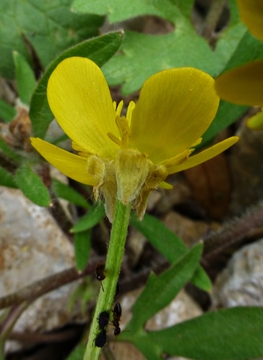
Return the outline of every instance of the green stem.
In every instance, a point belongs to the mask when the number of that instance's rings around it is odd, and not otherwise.
[[[105,310],[111,312],[112,306],[116,291],[116,287],[118,280],[122,262],[125,247],[127,232],[130,216],[130,205],[126,206],[117,200],[110,240],[105,268],[105,273],[106,277],[103,281],[103,288],[101,287],[92,323],[89,338],[84,357],[84,360],[97,360],[100,354],[101,348],[95,347],[94,340],[99,332],[98,323],[97,319],[98,319],[100,313]]]

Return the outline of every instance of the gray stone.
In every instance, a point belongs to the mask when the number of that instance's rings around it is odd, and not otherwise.
[[[48,276],[69,268],[74,266],[74,252],[73,247],[66,235],[62,232],[54,219],[46,208],[42,208],[34,204],[24,197],[20,190],[5,188],[7,187],[0,187],[0,226],[1,230],[0,237],[0,292],[1,296],[5,296]],[[75,306],[69,313],[68,309],[69,301],[78,284],[77,282],[64,286],[41,297],[32,303],[24,312],[15,325],[14,330],[20,332],[27,331],[31,332],[38,331],[47,331],[63,325],[72,320],[77,318],[80,314],[80,306]]]
[[[217,308],[220,307],[249,306],[263,306],[263,239],[255,243],[244,247],[234,254],[224,271],[220,274],[216,280],[213,291],[212,296],[213,307]]]

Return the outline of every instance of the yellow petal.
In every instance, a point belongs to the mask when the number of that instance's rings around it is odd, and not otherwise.
[[[84,158],[77,155],[72,154],[38,138],[31,138],[31,142],[33,147],[50,163],[64,174],[70,178],[85,184],[93,186],[96,184],[96,180],[91,176],[87,173],[87,158]]]
[[[135,147],[140,151],[147,154],[152,162],[157,163],[173,157],[187,149],[200,138],[212,121],[217,111],[219,99],[214,89],[214,81],[212,77],[202,71],[192,68],[180,68],[162,71],[150,77],[143,85],[138,102],[135,107],[132,113],[131,128],[131,140],[130,145]]]
[[[238,5],[241,19],[245,24],[251,33],[256,37],[262,41],[263,41],[263,4],[262,0],[237,0]]]
[[[240,139],[236,136],[233,136],[223,141],[218,143],[211,147],[202,151],[196,155],[190,157],[183,163],[179,165],[168,168],[167,167],[168,174],[170,174],[178,172],[193,167],[202,163],[216,156],[227,149],[238,141]]]
[[[48,83],[47,92],[49,105],[56,119],[67,135],[77,144],[88,152],[104,157],[112,156],[117,145],[112,142],[107,135],[109,131],[118,137],[118,131],[115,122],[115,114],[109,89],[105,79],[100,69],[95,63],[88,59],[79,57],[72,57],[64,60],[58,65],[51,75]]]
[[[263,130],[263,111],[260,112],[248,119],[247,124],[248,128],[252,129],[253,130]]]
[[[255,106],[263,104],[263,60],[257,60],[229,71],[218,77],[215,82],[215,87],[218,94],[222,99],[231,102],[242,105],[248,105]]]

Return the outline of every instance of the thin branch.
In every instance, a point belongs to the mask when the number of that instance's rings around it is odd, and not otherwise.
[[[1,298],[0,299],[0,309],[2,309],[13,305],[17,305],[25,301],[31,301],[51,291],[69,283],[82,278],[93,273],[97,263],[105,261],[105,257],[99,257],[93,258],[90,262],[82,272],[78,272],[75,267],[68,269],[35,282],[21,289],[16,292]]]
[[[209,258],[221,252],[228,247],[239,243],[246,238],[253,234],[254,231],[263,226],[263,202],[259,202],[257,205],[247,210],[245,214],[242,217],[231,220],[224,225],[222,229],[217,232],[213,232],[209,234],[203,239],[204,243],[203,259],[205,262]]]
[[[27,332],[23,332],[23,333],[15,331],[10,334],[8,338],[10,340],[16,340],[20,342],[31,343],[49,343],[60,342],[64,341],[69,340],[74,337],[76,333],[75,329],[67,329],[69,330],[64,330],[58,333],[41,333],[31,332],[33,333]]]
[[[210,42],[213,34],[214,33],[218,23],[219,19],[226,4],[226,0],[212,0],[210,8],[205,20],[203,29],[202,34],[206,40]]]

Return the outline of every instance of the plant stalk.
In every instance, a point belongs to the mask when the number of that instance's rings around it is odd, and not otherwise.
[[[101,348],[95,346],[95,341],[94,341],[100,330],[98,326],[98,320],[99,314],[103,311],[111,312],[112,306],[116,291],[116,287],[119,276],[124,253],[127,233],[129,223],[131,206],[130,205],[126,206],[122,204],[118,199],[116,205],[109,246],[105,267],[105,273],[106,277],[103,281],[103,287],[101,287],[90,331],[89,338],[84,357],[84,360],[98,360],[101,350]]]

